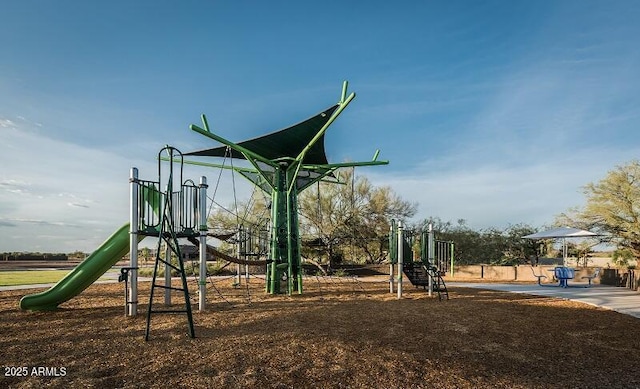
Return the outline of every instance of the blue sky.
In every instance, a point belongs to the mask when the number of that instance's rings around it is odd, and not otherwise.
[[[187,152],[216,144],[187,129],[205,112],[215,133],[237,142],[297,123],[338,101],[343,79],[358,96],[327,133],[326,146],[331,162],[369,159],[378,147],[390,166],[359,169],[377,185],[389,185],[405,199],[419,203],[417,219],[432,216],[454,221],[463,217],[472,228],[499,227],[523,222],[537,227],[551,224],[557,214],[584,203],[583,185],[599,180],[615,166],[640,157],[640,45],[640,1],[405,1],[396,2],[192,1],[25,1],[4,3],[0,35],[0,167],[0,251],[91,251],[128,219],[128,177],[131,166],[139,167],[141,178],[154,179],[157,175],[155,156],[166,143]],[[187,168],[187,176],[207,175],[215,183],[218,171]],[[219,202],[231,201],[230,183],[217,194]],[[239,185],[239,196],[250,197],[249,185]]]

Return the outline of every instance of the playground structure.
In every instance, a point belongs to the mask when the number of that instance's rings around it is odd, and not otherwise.
[[[137,169],[131,169],[130,186],[131,201],[130,210],[130,266],[126,268],[128,277],[123,278],[128,282],[126,297],[127,316],[134,316],[138,313],[137,303],[138,243],[142,237],[156,237],[157,242],[149,303],[147,308],[145,340],[149,340],[152,315],[157,314],[174,313],[183,313],[187,315],[189,336],[195,337],[190,296],[180,240],[186,239],[198,248],[198,309],[202,311],[206,310],[207,262],[209,256],[238,264],[238,284],[240,280],[239,264],[254,264],[267,265],[270,261],[258,261],[246,259],[254,255],[249,248],[253,245],[261,245],[265,238],[251,236],[252,228],[241,226],[233,235],[219,238],[225,239],[235,235],[238,258],[223,253],[207,244],[208,231],[207,220],[207,177],[201,176],[198,186],[190,179],[183,179],[183,154],[175,148],[167,146],[158,153],[158,177],[156,181],[139,180]],[[184,297],[184,307],[178,310],[172,306],[171,297],[172,291],[181,293]],[[164,303],[159,306],[153,302],[157,290],[164,290]],[[181,286],[172,285],[172,271],[177,273]],[[160,270],[164,270],[164,281],[158,281]]]
[[[324,147],[324,135],[329,127],[355,97],[355,93],[347,94],[348,84],[345,80],[339,102],[307,120],[273,133],[260,137],[237,143],[232,142],[211,132],[206,116],[202,115],[203,128],[191,124],[191,130],[221,143],[223,146],[185,153],[185,156],[216,157],[223,157],[230,153],[231,158],[244,159],[250,163],[251,168],[229,166],[195,161],[186,161],[184,163],[219,168],[230,168],[240,174],[269,195],[271,199],[270,246],[270,264],[266,270],[266,291],[271,294],[303,292],[298,215],[298,194],[312,185],[320,181],[338,182],[333,173],[340,168],[362,166],[386,165],[389,161],[377,161],[379,150],[376,151],[371,161],[338,163],[328,163]],[[282,289],[280,282],[283,278],[286,282],[286,291]]]
[[[147,323],[145,339],[149,338],[151,315],[161,313],[186,313],[188,322],[190,336],[195,337],[189,291],[179,242],[180,238],[194,239],[199,237],[201,271],[206,274],[206,235],[207,231],[206,212],[206,194],[207,186],[206,177],[202,177],[198,186],[191,180],[183,180],[182,154],[175,148],[167,146],[158,153],[158,181],[139,180],[136,167],[131,170],[130,185],[131,202],[130,207],[130,280],[126,303],[128,316],[137,315],[137,299],[138,248],[139,236],[149,236],[158,238],[149,302],[147,310]],[[165,305],[171,305],[171,290],[182,292],[185,302],[184,310],[154,308],[154,295],[157,288],[165,289]],[[199,285],[201,311],[205,309],[205,286],[201,281]],[[173,287],[172,282],[171,270],[177,271],[181,282],[181,287]],[[171,161],[167,163],[168,171],[164,175],[161,157],[165,152]],[[160,265],[164,265],[164,284],[156,282]],[[152,201],[144,201],[144,193],[152,193]],[[176,163],[179,169],[176,173]]]
[[[182,255],[178,240],[185,238],[199,247],[199,310],[206,310],[207,253],[238,264],[266,264],[266,292],[270,294],[303,292],[298,217],[298,194],[319,181],[340,183],[334,173],[337,169],[347,167],[385,165],[389,161],[379,161],[377,149],[371,161],[336,163],[328,163],[324,147],[324,136],[329,127],[355,97],[355,93],[347,94],[348,83],[344,81],[340,100],[332,106],[304,121],[279,131],[243,142],[235,143],[211,132],[206,117],[202,115],[203,128],[191,124],[192,130],[223,144],[223,146],[183,154],[173,147],[166,146],[158,153],[158,180],[148,181],[139,179],[137,168],[132,168],[130,176],[130,221],[119,229],[96,250],[64,278],[50,289],[44,292],[22,297],[20,304],[21,309],[36,310],[55,310],[57,306],[82,292],[129,252],[131,265],[122,269],[121,280],[126,281],[125,308],[127,316],[135,316],[138,311],[138,243],[146,237],[157,237],[157,246],[147,318],[146,338],[148,338],[152,313],[186,313],[189,324],[189,336],[194,337],[191,305]],[[250,239],[240,226],[238,233],[238,258],[228,256],[207,245],[207,178],[202,176],[198,186],[191,180],[183,180],[183,164],[190,164],[232,170],[241,175],[270,196],[269,252],[265,261],[250,261]],[[170,305],[171,291],[183,292],[186,307],[180,310],[163,310],[154,308],[155,289],[165,289],[165,305]],[[239,167],[194,161],[185,161],[184,156],[225,157],[229,153],[231,158],[247,160],[252,167]],[[171,284],[171,270],[178,272],[182,287],[176,287]],[[162,265],[165,275],[164,284],[156,282]],[[163,171],[163,162],[168,162]]]
[[[401,221],[392,220],[390,228],[389,241],[390,274],[389,281],[390,293],[394,293],[394,283],[396,287],[398,300],[403,296],[403,275],[407,276],[412,285],[416,287],[423,287],[431,297],[435,291],[440,299],[448,299],[449,295],[443,277],[448,271],[452,276],[454,272],[454,242],[437,240],[431,224],[417,233],[405,230]],[[418,260],[414,260],[414,254],[413,249],[416,236],[419,236],[420,254]]]

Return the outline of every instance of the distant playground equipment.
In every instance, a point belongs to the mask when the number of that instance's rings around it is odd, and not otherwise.
[[[390,276],[389,281],[390,293],[394,293],[394,285],[396,286],[397,298],[402,298],[403,290],[403,274],[407,276],[412,285],[428,290],[428,295],[432,296],[435,291],[440,300],[449,298],[448,291],[443,276],[448,272],[453,275],[454,269],[454,242],[436,240],[433,229],[431,224],[417,234],[420,245],[420,255],[418,260],[414,260],[413,246],[416,234],[405,230],[401,221],[392,220],[390,229],[389,242]]]

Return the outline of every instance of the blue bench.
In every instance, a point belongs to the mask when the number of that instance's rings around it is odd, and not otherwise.
[[[554,272],[554,278],[555,278],[560,281],[559,282],[559,286],[564,288],[568,287],[568,280],[570,279],[574,279],[575,277],[575,272],[573,268],[565,267],[555,267]]]

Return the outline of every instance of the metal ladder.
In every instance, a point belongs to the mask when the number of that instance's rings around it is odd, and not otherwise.
[[[172,190],[173,184],[173,164],[170,164],[170,169],[167,188],[167,191],[163,194],[164,202],[159,225],[157,250],[154,268],[148,308],[147,313],[147,321],[145,335],[145,341],[149,341],[152,314],[163,314],[186,313],[188,321],[188,333],[191,338],[195,338],[192,310],[185,270],[178,240],[179,236],[185,235],[185,231],[179,232],[177,227],[183,228],[183,226],[176,226],[173,215],[177,214],[181,211],[180,207],[174,209],[173,199],[174,195]],[[154,295],[157,288],[173,290],[183,293],[184,297],[185,305],[184,309],[154,309],[153,306]],[[166,265],[165,271],[172,269],[178,272],[181,280],[181,287],[174,287],[171,285],[165,285],[157,283],[158,268],[161,263]],[[161,152],[167,150],[171,161],[174,157],[174,153],[180,153],[177,149],[167,146]],[[177,265],[171,262],[172,253],[176,257]],[[166,245],[167,250],[161,250],[163,241]]]

